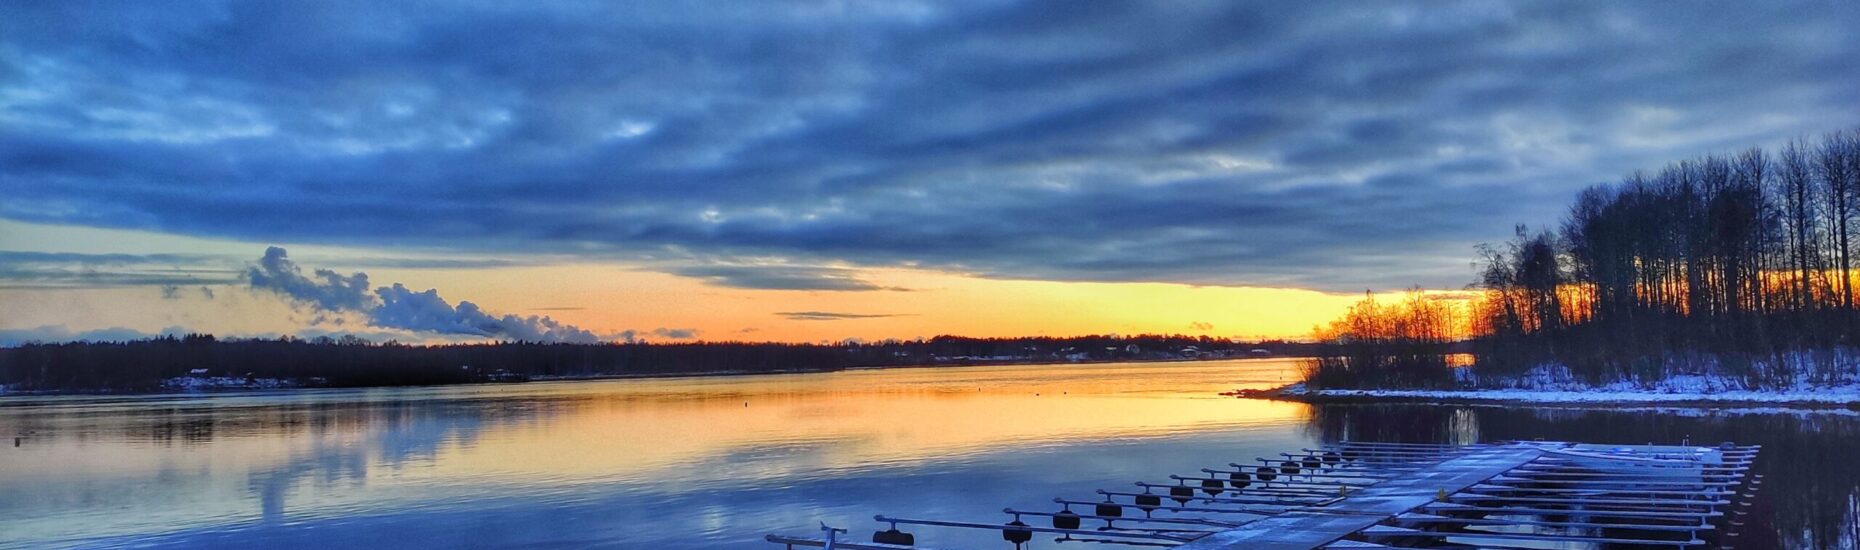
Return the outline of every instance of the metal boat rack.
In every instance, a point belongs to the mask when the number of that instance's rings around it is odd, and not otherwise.
[[[913,526],[992,530],[1018,550],[1043,535],[1055,541],[1172,548],[1181,550],[1435,548],[1732,548],[1762,476],[1750,473],[1760,446],[1610,445],[1531,441],[1459,445],[1368,442],[1344,442],[1168,477],[1168,482],[1138,482],[1129,490],[1098,490],[1092,499],[1053,498],[1054,512],[1006,508],[1007,522],[950,521],[878,515],[873,519],[885,525],[866,542],[844,539],[846,531],[822,526],[823,536],[766,536],[766,541],[793,549],[876,550],[933,550],[916,544],[915,535],[900,528]]]

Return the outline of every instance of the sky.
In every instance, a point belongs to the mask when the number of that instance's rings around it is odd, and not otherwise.
[[[569,341],[821,340],[1158,332],[1246,338],[1303,336],[1369,290],[1462,289],[1472,280],[1475,245],[1509,238],[1515,224],[1552,225],[1579,188],[1692,157],[1860,125],[1860,6],[1852,2],[1010,2],[1006,1],[340,2],[8,2],[0,17],[0,344],[197,331],[246,336],[347,334],[409,341],[517,338]]]

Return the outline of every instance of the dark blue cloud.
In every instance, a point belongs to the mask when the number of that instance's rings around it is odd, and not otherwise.
[[[894,317],[901,316],[897,314],[868,314],[813,311],[798,311],[794,312],[780,312],[775,314],[788,320],[799,321],[826,321],[849,320]]]
[[[228,255],[159,253],[155,254],[45,252],[0,250],[0,288],[30,289],[59,288],[100,288],[138,286],[161,286],[163,298],[180,298],[181,286],[195,285],[203,298],[214,298],[212,289],[206,285],[223,285],[245,282],[249,277],[246,259]],[[353,268],[459,269],[520,265],[517,261],[498,259],[453,258],[390,258],[345,256],[325,259]],[[320,269],[315,275],[321,279],[336,272]],[[268,256],[260,265],[272,260]]]
[[[612,339],[624,342],[639,342],[648,341],[655,338],[659,339],[686,340],[697,338],[700,332],[698,329],[682,328],[671,328],[661,327],[649,331],[629,330],[621,331],[613,335]]]
[[[42,289],[49,288],[97,288],[139,286],[160,286],[165,288],[164,297],[172,293],[165,289],[185,285],[226,284],[236,281],[238,271],[229,266],[217,262],[214,256],[189,254],[96,254],[13,251],[0,250],[0,288]],[[212,292],[201,287],[207,296]]]
[[[692,265],[668,268],[669,272],[683,276],[702,279],[714,285],[735,288],[777,290],[858,291],[890,290],[905,291],[910,289],[882,286],[859,277],[854,269],[811,266],[761,265]]]
[[[764,2],[672,4],[283,2],[33,3],[8,6],[0,24],[0,217],[273,241],[439,249],[475,254],[540,253],[646,260],[729,287],[861,290],[862,280],[811,273],[718,271],[775,257],[793,265],[923,266],[1007,278],[1290,285],[1334,290],[1464,283],[1472,243],[1505,238],[1512,222],[1549,222],[1576,188],[1681,157],[1852,125],[1860,116],[1856,5],[1803,0],[1759,3],[1498,3],[966,2],[842,4]]]

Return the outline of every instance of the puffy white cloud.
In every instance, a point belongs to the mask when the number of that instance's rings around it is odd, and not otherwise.
[[[328,270],[314,270],[314,276],[305,276],[302,269],[289,259],[285,249],[273,246],[246,274],[252,289],[275,293],[322,314],[358,313],[373,327],[424,333],[477,336],[501,340],[589,343],[603,340],[592,332],[545,316],[495,315],[484,311],[476,304],[465,300],[453,305],[440,296],[436,289],[414,291],[399,283],[370,289],[367,274],[359,272],[347,276]]]

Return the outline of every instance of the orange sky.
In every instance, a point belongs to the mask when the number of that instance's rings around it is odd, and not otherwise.
[[[1312,328],[1333,318],[1362,295],[1324,293],[1295,289],[1197,286],[1157,283],[1092,283],[987,279],[959,273],[905,269],[860,269],[858,276],[879,286],[904,290],[850,291],[759,290],[715,286],[704,280],[653,271],[653,266],[530,258],[539,264],[489,268],[411,269],[367,268],[375,286],[401,282],[414,289],[436,288],[449,301],[471,300],[490,312],[549,316],[602,334],[630,330],[646,333],[658,328],[697,329],[698,338],[789,341],[931,337],[943,334],[986,336],[1173,333],[1254,339],[1308,336]],[[8,306],[0,330],[59,325],[76,331],[122,327],[151,332],[174,326],[220,334],[286,334],[305,329],[367,331],[357,323],[312,325],[313,314],[297,310],[276,296],[229,284],[217,286],[212,299],[189,292],[165,299],[158,287],[0,289],[0,302]],[[256,259],[267,244],[148,233],[5,223],[0,249],[151,253],[160,252],[217,254]],[[388,251],[291,245],[292,255],[305,267],[354,271],[343,259],[392,256]],[[871,316],[836,320],[793,320],[782,313],[821,312]]]

